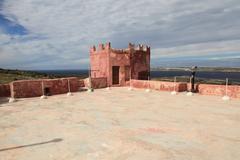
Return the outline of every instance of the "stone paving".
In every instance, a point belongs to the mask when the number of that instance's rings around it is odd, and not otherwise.
[[[158,160],[162,159],[171,160],[232,160],[239,159],[240,155],[240,100],[222,101],[220,97],[195,95],[191,98],[182,93],[174,97],[168,92],[162,92],[154,91],[147,93],[143,90],[128,91],[127,88],[113,88],[109,91],[105,89],[96,90],[92,93],[84,92],[79,92],[70,97],[63,95],[52,96],[45,100],[41,100],[37,98],[20,99],[17,103],[7,103],[2,99],[0,102],[0,160],[77,160],[81,159],[86,160],[114,160]]]

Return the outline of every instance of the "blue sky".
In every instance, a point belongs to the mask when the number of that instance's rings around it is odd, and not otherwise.
[[[137,0],[139,1],[125,0],[118,1],[112,0],[20,0],[0,0],[0,68],[37,69],[83,69],[88,67],[89,61],[89,47],[94,44],[111,41],[114,48],[127,48],[128,42],[149,44],[151,47],[151,62],[152,66],[164,66],[168,67],[197,65],[204,66],[240,67],[240,0],[203,0],[199,1],[193,0]]]

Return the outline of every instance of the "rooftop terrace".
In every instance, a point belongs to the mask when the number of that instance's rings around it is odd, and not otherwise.
[[[240,107],[238,98],[230,101],[222,101],[220,97],[196,95],[188,98],[183,92],[176,96],[171,96],[169,92],[165,92],[153,91],[147,94],[144,90],[136,89],[130,91],[124,88],[113,88],[109,91],[105,89],[99,89],[92,93],[82,92],[74,93],[74,96],[68,97],[65,95],[60,95],[52,96],[44,100],[37,98],[20,99],[15,103],[4,103],[3,98],[0,102],[0,160],[56,160],[65,159],[69,160],[78,159],[106,159],[110,160],[115,159],[122,159],[137,160],[146,159],[150,160],[169,159],[184,160],[188,159],[195,160],[213,159],[220,160],[232,160],[240,157]]]

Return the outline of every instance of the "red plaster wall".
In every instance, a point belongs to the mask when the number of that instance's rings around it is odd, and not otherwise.
[[[109,84],[112,84],[112,66],[120,66],[119,73],[119,84],[120,86],[124,86],[125,84],[125,66],[130,66],[130,56],[129,52],[121,50],[123,51],[121,53],[117,53],[120,51],[115,50],[111,50],[110,54],[110,58],[109,65],[110,65],[109,70],[109,76],[108,81],[109,79]]]
[[[140,50],[134,50],[131,54],[131,56],[134,58],[131,58],[131,65],[132,75],[132,79],[142,79],[139,76],[139,72],[145,71],[143,72],[148,72],[148,75],[141,80],[147,80],[150,73],[150,49],[146,49],[146,51]]]
[[[85,87],[89,87],[89,78],[85,78],[84,80],[83,78],[84,84]]]
[[[131,86],[137,88],[148,88],[148,85],[150,89],[154,90],[169,91],[173,91],[174,89],[174,83],[172,82],[155,81],[153,81],[137,80],[131,80]],[[176,83],[176,91],[178,92],[182,92],[187,90],[187,83]]]
[[[139,79],[138,73],[144,71],[148,73],[150,72],[150,47],[146,46],[139,45],[136,49],[135,45],[129,44],[129,48],[122,50],[124,49],[115,49],[111,48],[111,44],[107,43],[106,45],[100,44],[98,48],[97,49],[94,45],[90,50],[90,57],[91,73],[91,77],[94,78],[107,78],[107,85],[110,86],[112,85],[112,66],[120,66],[119,75],[119,86],[125,86],[126,84],[125,78],[126,72],[132,72],[132,79]],[[125,71],[125,66],[129,66],[131,69],[127,71],[126,69]],[[148,79],[146,75],[144,79]]]
[[[15,98],[19,98],[36,97],[40,96],[43,94],[42,91],[42,80],[44,83],[44,87],[49,87],[50,89],[51,95],[67,93],[68,91],[68,79],[69,79],[70,84],[71,92],[75,92],[79,90],[79,81],[77,78],[73,77],[72,78],[52,79],[34,80],[27,80],[15,81],[10,83],[11,92],[11,96]]]
[[[99,88],[103,88],[107,87],[107,78],[92,78],[91,80],[92,84],[92,88],[96,89]]]
[[[100,88],[104,88],[107,87],[107,78],[91,78],[92,88],[96,89]],[[87,79],[84,79],[84,83],[85,87],[90,87],[89,82],[89,78],[85,78]]]
[[[188,83],[187,86],[187,91],[191,91],[191,83]],[[194,86],[196,91],[197,93],[198,91],[199,84],[195,84]]]
[[[94,78],[103,77],[107,77],[108,75],[107,68],[108,70],[108,50],[102,50],[97,52],[93,52],[90,54],[91,68],[91,77]]]
[[[80,79],[82,80],[79,80],[79,87],[85,87],[85,84],[84,79]]]
[[[10,85],[8,84],[4,84],[0,85],[0,97],[10,97],[11,93],[10,95]]]
[[[204,95],[208,95],[223,96],[225,95],[225,85],[217,85],[203,84],[199,84],[198,86],[198,90],[200,94]],[[238,85],[231,85],[229,86],[228,87],[228,96],[234,98],[240,98],[240,86]]]

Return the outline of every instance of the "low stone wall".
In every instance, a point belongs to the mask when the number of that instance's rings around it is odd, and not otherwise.
[[[92,87],[95,88],[103,88],[107,87],[107,78],[92,78],[91,82],[92,80]]]
[[[11,96],[15,98],[19,98],[36,97],[40,96],[43,94],[42,91],[42,80],[44,84],[44,88],[47,88],[49,92],[50,95],[53,95],[67,93],[68,91],[68,79],[69,79],[70,84],[71,92],[75,92],[79,90],[79,81],[77,78],[73,77],[70,78],[53,79],[32,80],[27,80],[15,81],[10,83],[11,92]]]
[[[82,81],[84,81],[84,85],[85,87],[89,87],[89,78],[86,78]]]
[[[172,82],[155,81],[138,80],[131,80],[131,86],[137,88],[148,88],[148,87],[153,90],[169,91],[173,91],[174,89],[174,83]],[[187,90],[187,83],[176,83],[176,87],[175,88],[177,92],[182,92]]]
[[[79,87],[85,87],[85,80],[84,79],[80,79],[79,82]]]
[[[188,83],[187,86],[187,91],[189,91],[190,93],[191,89],[191,83]],[[196,91],[197,92],[198,92],[198,88],[199,84],[196,84],[195,83],[194,88]]]
[[[199,94],[206,95],[207,95],[224,96],[225,94],[225,85],[218,85],[202,84],[198,84],[198,90]],[[236,98],[240,98],[240,86],[238,85],[231,85],[229,86],[228,87],[228,93],[227,93],[229,97]]]
[[[11,93],[10,95],[10,85],[8,84],[4,84],[0,85],[0,97],[10,97]]]
[[[92,88],[96,89],[100,88],[104,88],[107,87],[107,78],[103,77],[104,78],[91,78],[91,82]],[[90,86],[89,83],[89,78],[88,78],[84,79],[84,81],[85,87],[89,87]]]
[[[96,89],[99,88],[103,88],[107,87],[107,78],[91,78],[92,83],[92,87]]]

